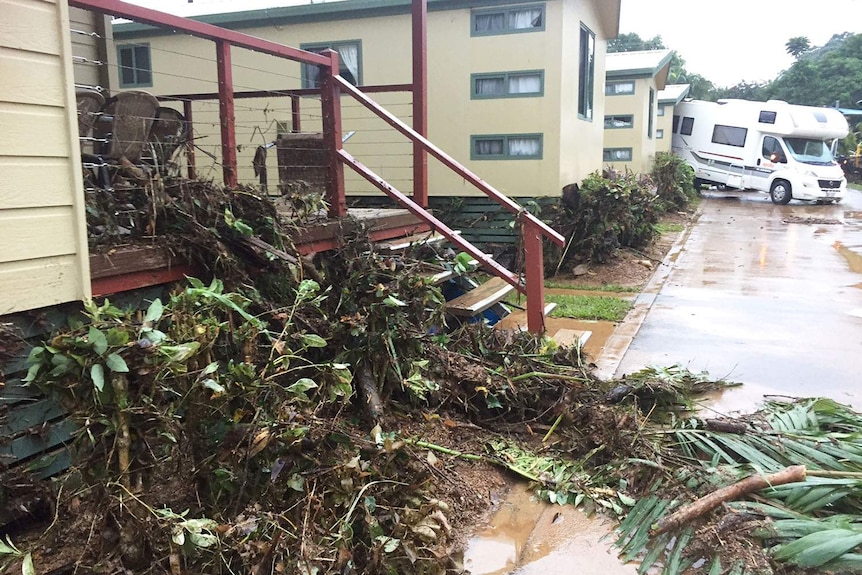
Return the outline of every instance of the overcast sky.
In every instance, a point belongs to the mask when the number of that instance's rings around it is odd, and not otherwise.
[[[708,79],[718,86],[730,86],[744,80],[751,82],[771,80],[781,71],[789,67],[793,61],[784,48],[789,37],[806,36],[813,46],[823,46],[834,34],[846,32],[862,33],[862,0],[721,0],[717,2],[702,0],[622,0],[620,33],[636,33],[646,40],[660,34],[667,47],[676,50],[685,60],[687,69]],[[308,0],[196,0],[192,4],[186,0],[129,0],[133,3],[182,15],[189,15],[251,9],[275,5],[308,4]],[[313,0],[317,3],[340,0]]]
[[[660,34],[667,47],[676,50],[685,61],[687,70],[699,74],[719,86],[730,86],[742,81],[756,82],[770,80],[793,63],[793,58],[786,53],[785,44],[790,37],[806,36],[813,46],[823,46],[834,34],[846,32],[862,33],[862,0],[722,0],[718,2],[699,0],[622,0],[620,33],[636,33],[646,40]]]

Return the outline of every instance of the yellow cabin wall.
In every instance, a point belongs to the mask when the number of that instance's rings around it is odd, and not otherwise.
[[[650,171],[656,152],[660,145],[655,136],[655,130],[660,127],[656,113],[658,93],[655,77],[635,79],[635,94],[606,96],[606,106],[605,115],[633,115],[633,127],[628,129],[604,129],[604,148],[632,148],[632,162],[606,162],[605,164],[619,170],[627,169],[636,173],[645,173]],[[648,135],[649,94],[651,88],[654,92],[653,109],[654,124],[652,137]],[[607,81],[631,81],[631,78],[615,77]],[[669,138],[669,130],[665,131],[665,139]]]
[[[89,276],[75,98],[68,8],[64,1],[52,2],[33,0],[0,0],[0,86],[0,187],[0,315],[83,299],[90,296]]]
[[[546,27],[545,31],[491,36],[470,36],[470,9],[434,11],[428,13],[429,139],[508,196],[556,196],[567,183],[577,182],[601,166],[604,61],[605,45],[596,3],[586,0],[548,0],[546,4]],[[411,16],[405,14],[245,29],[241,31],[286,45],[360,39],[362,81],[364,85],[412,83]],[[115,40],[115,45],[150,43],[154,85],[140,88],[158,95],[217,92],[214,43],[180,35]],[[412,193],[412,145],[347,96],[342,99],[343,130],[356,133],[345,143],[345,149],[401,191]],[[278,121],[290,126],[290,99],[274,97],[251,100],[236,100],[239,182],[256,184],[251,164],[257,146],[275,140]],[[301,88],[301,70],[298,64],[236,48],[232,49],[234,90],[291,89]],[[471,100],[470,74],[544,69],[544,97]],[[543,133],[543,156],[541,160],[470,160],[470,135]],[[596,34],[596,55],[593,121],[577,118],[578,40],[581,21]],[[192,104],[197,144],[216,158],[221,157],[217,100]],[[430,194],[444,196],[468,196],[482,193],[429,158]],[[371,94],[373,98],[410,125],[412,121],[411,93]],[[302,132],[321,131],[319,99],[304,97],[302,101]],[[219,162],[198,151],[196,158],[200,176],[222,179]],[[380,194],[346,168],[347,194]],[[277,181],[274,148],[268,158],[270,187]],[[109,54],[116,61],[116,49]]]
[[[670,103],[658,105],[664,108],[664,115],[660,116],[656,115],[656,125],[657,129],[663,130],[663,138],[656,137],[656,152],[664,152],[669,153],[671,149],[672,121],[674,110],[674,105]]]

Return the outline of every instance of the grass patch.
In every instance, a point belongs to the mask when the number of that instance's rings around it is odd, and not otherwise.
[[[662,235],[666,233],[678,233],[683,231],[685,226],[680,223],[660,223],[655,226],[657,233]]]
[[[616,322],[621,321],[632,307],[632,302],[617,298],[609,297],[578,295],[552,295],[548,294],[545,301],[556,303],[557,307],[551,312],[550,317],[590,320],[598,320]]]
[[[593,285],[579,284],[563,281],[545,280],[545,288],[568,289],[586,291],[606,292],[615,293],[637,293],[642,289],[634,286],[623,286],[614,284],[598,285]]]

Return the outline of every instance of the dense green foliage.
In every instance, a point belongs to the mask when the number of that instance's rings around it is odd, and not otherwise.
[[[694,186],[694,171],[686,162],[676,155],[666,152],[657,152],[650,175],[656,186],[661,211],[681,210],[685,208],[698,196]]]

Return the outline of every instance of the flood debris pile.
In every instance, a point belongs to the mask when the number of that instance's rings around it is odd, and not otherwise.
[[[731,385],[679,367],[647,370],[612,383],[597,380],[576,348],[560,348],[548,339],[476,325],[446,326],[439,289],[423,279],[418,259],[377,255],[358,224],[345,228],[344,248],[312,263],[299,257],[289,242],[289,229],[267,201],[248,190],[228,192],[200,183],[171,190],[155,221],[213,273],[205,280],[194,278],[139,310],[118,308],[107,300],[86,305],[86,319],[55,333],[31,351],[27,382],[63,402],[77,424],[72,471],[48,483],[4,471],[0,491],[3,502],[35,493],[47,504],[45,513],[7,528],[0,561],[7,569],[44,573],[341,573],[460,573],[456,531],[488,506],[486,481],[491,467],[531,482],[540,498],[620,517],[622,555],[676,574],[695,567],[714,574],[782,572],[785,566],[850,568],[857,561],[860,451],[855,445],[862,418],[831,401],[773,402],[757,415],[733,421],[707,421],[691,416],[697,394]],[[698,515],[686,515],[660,533],[653,526],[697,497],[733,485],[747,475],[772,474],[803,464],[806,480],[755,492],[741,492]]]

